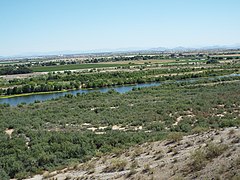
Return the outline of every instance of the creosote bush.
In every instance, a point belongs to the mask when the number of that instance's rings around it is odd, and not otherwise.
[[[106,167],[104,168],[103,172],[107,172],[105,173],[109,172],[122,171],[123,171],[127,164],[127,161],[126,160],[118,159],[113,159],[110,164]]]
[[[217,144],[209,143],[206,149],[206,158],[210,160],[219,156],[226,150],[228,149],[228,146],[223,144],[219,144],[219,145]]]
[[[192,162],[190,163],[190,167],[192,171],[198,171],[202,169],[206,165],[208,161],[210,161],[215,158],[219,156],[225,151],[228,149],[228,146],[223,144],[216,144],[210,143],[206,145],[208,146],[200,149],[195,150],[191,156]]]
[[[191,157],[192,161],[192,163],[190,165],[191,170],[195,171],[199,171],[200,170],[207,164],[207,160],[206,155],[203,150],[200,149],[195,151],[194,152]]]
[[[172,132],[174,133],[170,133],[167,138],[169,140],[172,142],[178,142],[182,140],[183,136],[183,134],[178,132]]]

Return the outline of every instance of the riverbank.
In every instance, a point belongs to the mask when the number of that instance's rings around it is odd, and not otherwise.
[[[56,91],[42,92],[38,92],[28,93],[20,94],[12,95],[0,96],[0,99],[4,99],[17,97],[21,97],[35,95],[51,94],[56,93],[67,92],[71,90],[63,90],[61,91]]]

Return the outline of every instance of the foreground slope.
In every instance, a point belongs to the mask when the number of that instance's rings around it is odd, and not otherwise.
[[[49,179],[49,178],[61,180],[68,179],[197,179],[236,179],[240,178],[240,128],[226,128],[219,130],[213,130],[206,132],[201,132],[191,135],[185,136],[182,138],[176,134],[169,136],[168,140],[146,143],[131,148],[120,153],[116,153],[98,158],[94,158],[88,162],[61,170],[50,173],[46,172],[42,175],[36,176],[30,180],[36,180],[44,178]]]

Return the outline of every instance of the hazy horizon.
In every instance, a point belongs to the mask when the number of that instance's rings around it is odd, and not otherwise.
[[[221,0],[203,1],[181,0],[171,0],[167,1],[159,0],[125,0],[117,1],[105,0],[101,1],[93,0],[86,1],[68,0],[35,1],[25,0],[20,1],[14,0],[10,1],[6,0],[0,1],[0,15],[2,18],[0,22],[0,56],[9,56],[22,55],[30,53],[42,53],[68,51],[79,51],[83,52],[88,51],[126,49],[143,49],[163,47],[172,48],[181,46],[191,48],[209,46],[231,46],[240,43],[240,24],[239,20],[240,14],[238,7],[240,7],[240,2],[236,0],[231,0],[227,1]]]
[[[239,49],[240,48],[240,44],[238,43],[239,44],[220,45],[215,45],[197,46],[187,47],[183,46],[163,47],[164,46],[158,47],[130,47],[111,49],[99,49],[79,50],[59,50],[36,52],[23,52],[18,54],[6,55],[0,55],[0,58],[17,57],[24,57],[39,56],[58,55],[63,55],[78,54],[105,53],[125,52],[144,51],[153,51],[157,49],[165,48],[167,50],[172,50],[180,48],[183,48],[191,50],[195,50],[199,49],[199,50],[207,48],[211,49],[212,48],[218,49],[217,48],[217,47],[222,48],[231,49],[231,48],[235,49]]]

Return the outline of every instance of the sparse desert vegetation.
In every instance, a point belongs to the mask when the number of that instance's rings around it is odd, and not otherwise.
[[[213,177],[223,179],[237,179],[240,172],[239,165],[239,154],[240,152],[239,143],[232,143],[233,138],[240,136],[240,128],[223,128],[225,129],[213,130],[199,134],[195,134],[184,136],[179,142],[169,143],[169,139],[162,141],[150,142],[135,146],[125,150],[118,158],[116,158],[114,152],[104,156],[99,159],[94,158],[88,162],[82,164],[81,167],[93,162],[96,168],[94,172],[90,174],[87,169],[76,169],[66,170],[65,172],[59,171],[58,174],[51,177],[59,180],[63,180],[68,177],[70,179],[82,179],[86,178],[107,179],[140,179],[138,178],[151,179],[209,179]],[[173,158],[172,153],[167,153],[169,148],[174,148],[178,150],[178,154]],[[235,137],[228,138],[228,133],[233,130],[236,132]],[[141,155],[135,157],[134,153],[141,147]],[[156,159],[156,158],[160,151],[162,155],[161,159]],[[223,145],[220,140],[222,138],[227,139]],[[192,142],[191,146],[186,147],[187,142]],[[36,176],[32,180],[40,178],[42,176]],[[214,136],[214,140],[210,139]],[[103,161],[102,159],[107,159]]]

